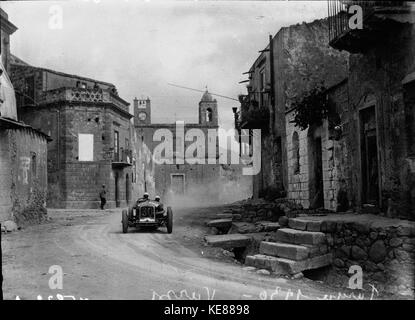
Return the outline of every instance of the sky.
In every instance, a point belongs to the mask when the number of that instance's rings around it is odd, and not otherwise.
[[[269,34],[275,35],[281,27],[304,22],[310,22],[327,16],[327,1],[216,1],[96,0],[74,0],[70,1],[19,1],[1,2],[1,6],[9,15],[9,20],[19,28],[12,36],[10,42],[12,53],[31,65],[96,79],[112,83],[116,86],[121,97],[131,103],[134,97],[150,97],[152,105],[152,121],[156,123],[183,120],[187,123],[198,121],[198,106],[202,93],[170,86],[171,83],[200,90],[207,88],[211,92],[237,99],[238,94],[246,93],[246,86],[237,82],[247,79],[242,73],[248,70],[258,56],[258,51],[266,47]],[[216,97],[218,103],[219,123],[222,128],[229,129],[233,127],[232,107],[240,106],[237,101]],[[62,23],[60,28],[55,14],[62,11]]]

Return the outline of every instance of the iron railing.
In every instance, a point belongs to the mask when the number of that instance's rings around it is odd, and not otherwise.
[[[114,151],[113,156],[113,162],[120,162],[125,163],[132,164],[132,150],[123,149],[122,146],[119,151]]]
[[[341,0],[328,0],[328,12],[329,34],[329,41],[330,43],[336,40],[344,34],[350,31],[349,22],[349,18],[352,16],[349,12],[349,8],[353,5],[359,5],[362,9],[363,17],[363,21],[366,19],[378,10],[381,10],[385,8],[396,7],[402,7],[406,1],[363,1]]]

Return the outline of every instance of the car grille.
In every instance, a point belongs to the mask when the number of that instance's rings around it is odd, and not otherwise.
[[[140,207],[140,219],[147,218],[155,219],[155,212],[154,207],[148,206],[150,207]]]

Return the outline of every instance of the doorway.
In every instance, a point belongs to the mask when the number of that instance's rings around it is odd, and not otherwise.
[[[379,205],[379,175],[377,137],[377,130],[376,119],[375,106],[372,106],[360,111],[360,128],[361,158],[362,202],[364,204]]]
[[[129,176],[127,173],[125,178],[126,188],[126,200],[127,206],[130,202],[131,198],[131,182],[129,178]]]
[[[118,173],[115,173],[115,203],[116,207],[120,207],[119,190],[119,177]]]
[[[313,209],[324,208],[324,197],[323,174],[323,158],[322,154],[323,152],[321,140],[321,137],[312,138],[311,145],[311,162],[310,197],[310,208]]]

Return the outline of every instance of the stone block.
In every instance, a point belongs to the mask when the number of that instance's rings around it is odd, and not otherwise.
[[[282,242],[294,244],[311,245],[315,245],[324,243],[326,239],[325,233],[317,232],[303,231],[285,228],[282,228],[277,231],[276,237],[277,241]]]
[[[207,226],[210,227],[214,227],[220,229],[230,228],[232,224],[232,219],[215,219],[217,220],[212,220],[207,223]]]
[[[403,240],[400,238],[392,238],[389,242],[389,244],[390,246],[396,248],[394,247],[398,247],[402,244]]]
[[[289,219],[289,221],[288,226],[293,229],[300,230],[306,230],[307,226],[307,220],[303,220],[296,218],[291,218],[293,219]]]
[[[307,226],[307,231],[318,232],[322,231],[321,230],[321,227],[322,221],[308,221]]]
[[[265,242],[261,242],[259,250],[261,254],[285,258],[293,260],[303,260],[309,258],[310,249],[304,246],[295,245],[284,243],[279,243]]]
[[[231,227],[229,230],[229,234],[234,234],[238,233],[242,234],[258,232],[260,231],[257,226],[253,223],[243,222],[233,222],[231,223]]]
[[[353,259],[358,261],[362,260],[366,260],[368,256],[366,252],[361,248],[358,246],[352,246],[351,253]]]
[[[288,226],[289,219],[285,216],[281,216],[278,221],[281,227],[285,227]]]
[[[376,263],[382,262],[386,257],[386,248],[384,242],[381,240],[377,240],[377,241],[373,243],[369,250],[369,255],[370,259]]]
[[[250,244],[252,240],[251,237],[239,234],[228,234],[224,235],[215,235],[205,236],[205,240],[207,244],[215,247],[230,248],[246,247]]]
[[[256,223],[257,230],[258,228],[260,231],[269,232],[278,230],[280,227],[279,223],[278,222],[260,221]]]
[[[327,254],[325,255],[319,256],[312,258],[300,261],[296,261],[288,259],[282,258],[276,258],[276,263],[275,261],[273,272],[281,274],[291,274],[291,275],[299,273],[305,270],[309,270],[318,268],[332,264],[332,254]]]
[[[336,221],[323,221],[321,225],[321,231],[323,232],[330,233],[334,233],[336,230]]]

